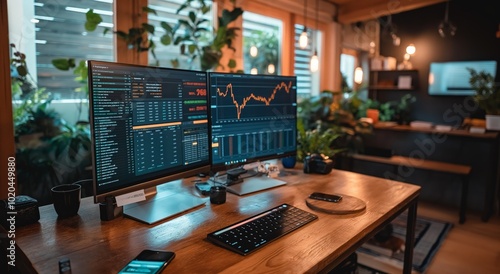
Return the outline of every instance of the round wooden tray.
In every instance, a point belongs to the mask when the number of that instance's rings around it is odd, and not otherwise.
[[[343,197],[341,201],[337,203],[333,202],[329,202],[325,201],[308,198],[306,199],[306,203],[308,207],[316,211],[319,211],[331,214],[348,214],[357,213],[363,211],[366,207],[366,203],[362,200],[355,197],[342,194],[334,194],[339,195]]]

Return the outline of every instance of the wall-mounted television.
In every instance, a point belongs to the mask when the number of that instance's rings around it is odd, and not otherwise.
[[[479,72],[484,71],[496,76],[497,66],[497,61],[454,61],[452,62],[434,62],[430,64],[429,81],[429,87],[428,91],[430,95],[452,95],[457,96],[461,95],[466,96],[474,95],[474,91],[471,87],[469,82],[470,76],[470,71],[466,68],[472,68]]]

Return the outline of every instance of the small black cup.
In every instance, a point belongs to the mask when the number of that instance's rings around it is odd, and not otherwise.
[[[81,194],[81,185],[75,184],[62,184],[51,188],[53,203],[55,210],[60,218],[64,218],[76,215],[78,212],[80,206]]]
[[[226,202],[226,187],[222,186],[212,186],[210,190],[210,202],[213,204],[222,204]]]

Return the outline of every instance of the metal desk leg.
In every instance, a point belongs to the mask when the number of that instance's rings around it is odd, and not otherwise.
[[[412,263],[414,246],[415,238],[415,231],[417,212],[417,199],[409,206],[408,211],[407,223],[406,234],[405,249],[404,260],[403,273],[410,274],[412,271]]]
[[[460,205],[459,222],[461,224],[465,223],[466,217],[467,200],[468,194],[468,183],[469,181],[468,176],[464,176],[461,178],[462,182],[461,201]]]

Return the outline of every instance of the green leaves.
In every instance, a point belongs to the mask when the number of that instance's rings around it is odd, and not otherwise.
[[[155,30],[155,27],[153,25],[145,23],[143,23],[142,26],[142,28],[146,31],[151,34],[154,34]]]
[[[188,52],[191,54],[195,54],[197,50],[197,46],[193,44],[192,44],[188,46]]]
[[[160,25],[166,32],[159,37],[160,44],[178,46],[182,55],[187,55],[191,61],[200,58],[202,70],[209,70],[221,65],[219,62],[222,55],[222,49],[227,46],[231,50],[236,51],[233,45],[233,41],[240,29],[227,26],[232,22],[239,18],[243,13],[242,8],[236,7],[231,10],[224,9],[221,16],[217,18],[219,25],[218,29],[213,33],[206,14],[210,12],[211,6],[207,4],[207,0],[185,0],[176,11],[177,15],[184,11],[187,18],[179,19],[174,26],[166,22],[161,22]],[[133,27],[126,31],[121,29],[113,32],[120,39],[125,40],[130,49],[134,49],[139,52],[146,51],[150,51],[156,59],[154,52],[155,46],[154,41],[150,38],[155,32],[155,26],[147,23],[143,23],[138,27]],[[85,28],[89,31],[94,31],[103,20],[100,15],[95,13],[91,8],[86,14]],[[67,70],[73,66],[60,60],[53,64],[60,69]],[[143,13],[157,14],[155,9],[146,6],[141,8]],[[227,65],[231,68],[236,68],[236,60],[231,60]],[[104,28],[104,34],[112,30]],[[204,50],[205,46],[211,50]],[[235,1],[230,2],[235,6]],[[178,61],[173,64],[179,65]]]
[[[231,69],[235,69],[237,65],[236,60],[232,59],[230,59],[228,63],[228,67]]]
[[[196,24],[197,17],[195,13],[192,11],[189,12],[189,17],[192,23],[195,24]]]
[[[93,9],[91,9],[86,13],[86,17],[85,28],[87,31],[94,31],[101,22],[103,21],[101,16],[98,14],[94,13]]]
[[[335,140],[343,135],[338,127],[333,127],[327,128],[325,129],[319,126],[315,129],[311,130],[307,130],[302,122],[299,119],[297,124],[298,136],[298,145],[297,156],[299,160],[303,160],[308,154],[317,153],[326,155],[330,157],[333,157],[335,153],[344,149],[345,148],[335,148],[333,145]]]
[[[163,45],[167,45],[167,46],[171,44],[172,40],[172,39],[169,35],[165,34],[166,35],[161,36],[160,41]]]
[[[53,58],[52,63],[57,69],[66,71],[70,69],[75,68],[75,59],[73,58],[66,58],[68,59],[62,58],[57,58],[59,59],[54,59]]]
[[[223,26],[224,27],[228,25],[230,23],[234,21],[240,16],[243,14],[243,10],[241,8],[237,7],[230,11],[225,9],[222,11],[222,15],[223,16],[219,17],[219,27]]]
[[[472,97],[478,104],[480,108],[484,110],[487,114],[496,115],[500,115],[500,87],[495,84],[495,79],[493,75],[484,71],[477,72],[477,71],[471,68],[467,68],[470,73],[470,77],[469,82],[472,88],[477,93]]]
[[[232,10],[222,10],[222,16],[217,18],[219,25],[213,34],[205,15],[210,11],[210,6],[206,4],[206,0],[187,0],[177,9],[177,14],[187,9],[187,15],[188,19],[179,19],[177,23],[174,27],[165,22],[160,23],[166,34],[160,38],[161,43],[165,45],[178,45],[182,55],[187,55],[193,62],[199,55],[202,70],[210,70],[215,68],[221,66],[220,61],[223,53],[222,50],[226,46],[234,51],[236,50],[233,46],[233,41],[239,28],[228,28],[228,24],[236,20],[243,13],[242,9],[237,7]],[[229,68],[236,68],[236,60],[230,60],[228,64]]]
[[[151,14],[157,15],[156,10],[153,9],[146,6],[147,7],[142,7],[142,12],[147,13],[153,13]]]
[[[26,61],[26,55],[23,53],[17,50],[15,44],[11,43],[10,46],[13,52],[13,57],[10,62],[12,66],[14,66],[18,75],[12,77],[16,77],[18,76],[22,78],[27,76],[28,75],[28,71]]]

